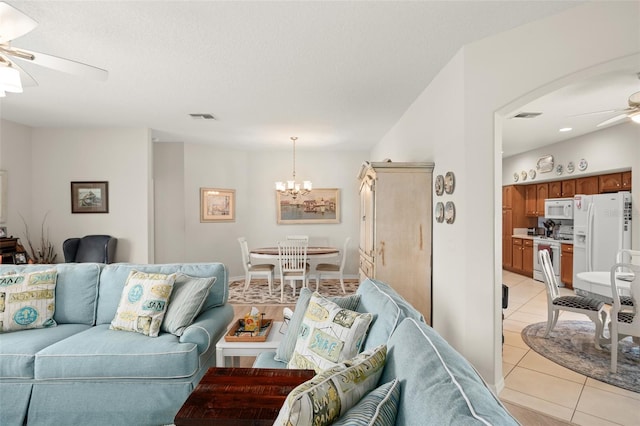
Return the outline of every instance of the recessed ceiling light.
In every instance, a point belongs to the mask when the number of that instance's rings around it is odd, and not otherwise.
[[[559,131],[562,132],[568,132],[572,130],[572,128],[570,127],[563,127],[565,128],[560,128]]]

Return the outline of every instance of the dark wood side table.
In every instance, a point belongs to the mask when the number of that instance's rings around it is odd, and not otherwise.
[[[208,370],[198,385],[185,402],[175,417],[175,426],[213,425],[220,426],[230,425],[239,426],[247,425],[256,426],[266,425],[271,426],[275,420],[288,394],[297,386],[312,378],[316,373],[312,370],[273,369],[235,368],[221,368],[213,367]]]

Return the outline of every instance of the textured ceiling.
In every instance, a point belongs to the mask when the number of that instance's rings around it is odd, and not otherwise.
[[[579,3],[563,1],[441,1],[225,2],[203,1],[7,1],[39,23],[33,31],[15,40],[13,45],[94,65],[110,71],[107,82],[96,82],[29,64],[19,63],[38,83],[38,87],[26,87],[23,94],[9,94],[0,101],[1,118],[36,127],[150,127],[158,140],[217,144],[248,149],[289,148],[289,136],[299,136],[298,148],[368,149],[380,140],[455,53],[466,43],[554,14]],[[216,121],[193,120],[188,113],[212,113]]]

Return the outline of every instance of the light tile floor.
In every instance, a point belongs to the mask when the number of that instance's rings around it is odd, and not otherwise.
[[[640,393],[631,392],[581,375],[552,362],[529,349],[520,336],[522,329],[529,324],[547,320],[547,304],[544,283],[503,270],[503,283],[509,287],[509,308],[505,310],[504,329],[505,342],[503,350],[503,373],[505,377],[505,387],[499,396],[502,400],[538,411],[553,417],[579,425],[592,426],[622,425],[633,426],[640,426]],[[559,320],[587,320],[586,316],[569,312],[561,312]],[[571,294],[572,290],[560,289],[562,294]]]

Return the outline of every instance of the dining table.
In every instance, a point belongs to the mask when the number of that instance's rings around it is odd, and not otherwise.
[[[309,246],[307,249],[307,257],[311,260],[315,259],[337,257],[340,251],[339,248],[334,247],[316,246]],[[277,260],[279,255],[278,248],[277,246],[275,247],[269,247],[255,248],[250,250],[250,255],[255,258]]]
[[[607,303],[611,303],[613,296],[612,291],[610,271],[590,271],[577,273],[577,277],[585,283],[574,283],[574,287],[579,295],[582,292],[588,293],[587,296],[593,295],[600,296],[605,299]],[[630,296],[630,281],[628,281],[629,273],[622,272],[616,274],[616,285],[621,296]]]

